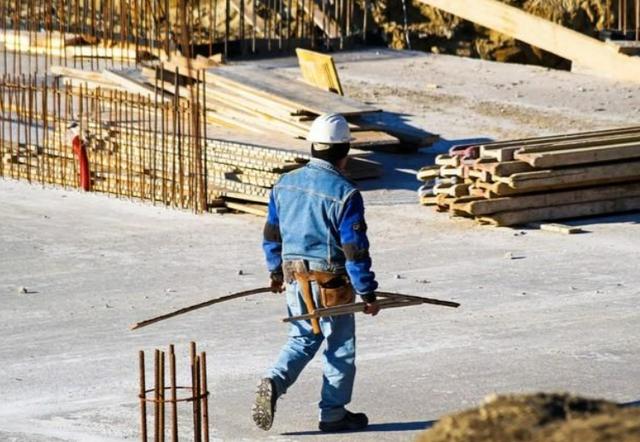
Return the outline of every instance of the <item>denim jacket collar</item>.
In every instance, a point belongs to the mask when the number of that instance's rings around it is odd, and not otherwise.
[[[314,168],[318,168],[330,171],[337,174],[341,176],[343,176],[342,172],[339,169],[329,162],[321,159],[315,158],[311,158],[308,164],[310,168],[311,167]]]

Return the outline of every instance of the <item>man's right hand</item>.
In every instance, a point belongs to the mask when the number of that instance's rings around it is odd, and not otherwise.
[[[272,292],[275,293],[282,293],[284,290],[284,277],[282,272],[276,272],[278,271],[274,272],[271,272],[270,277],[270,287]]]
[[[365,302],[364,313],[373,316],[377,315],[380,310],[380,306],[377,302],[376,296],[374,292],[363,294],[361,296],[363,301]]]

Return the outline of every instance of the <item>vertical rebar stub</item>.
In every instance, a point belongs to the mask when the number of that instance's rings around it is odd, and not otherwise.
[[[191,402],[193,417],[193,441],[209,440],[209,421],[208,400],[209,392],[207,388],[206,353],[196,353],[195,343],[191,342],[190,347],[190,370],[191,386],[179,386],[176,381],[177,375],[175,349],[173,345],[169,345],[168,358],[164,352],[156,349],[154,353],[154,383],[153,388],[146,388],[146,369],[144,361],[144,351],[139,351],[140,390],[138,396],[140,404],[141,427],[141,440],[146,442],[148,438],[148,428],[147,403],[153,403],[153,424],[155,441],[164,441],[166,427],[168,423],[172,441],[177,441],[179,421],[178,404]],[[165,420],[167,403],[171,410],[171,419]],[[166,361],[169,366],[169,381],[167,386],[166,377]],[[165,394],[168,389],[170,394]]]

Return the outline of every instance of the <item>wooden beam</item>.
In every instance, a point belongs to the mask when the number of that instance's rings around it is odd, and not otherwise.
[[[584,183],[610,183],[636,180],[640,179],[640,161],[602,165],[597,165],[589,167],[575,167],[563,169],[552,169],[520,173],[514,174],[506,178],[497,178],[497,181],[505,183],[514,189],[518,190],[522,190],[534,188],[556,187],[561,186],[574,187],[582,185]]]
[[[225,202],[226,207],[233,210],[242,212],[262,217],[266,217],[267,213],[267,206],[257,204],[243,203],[228,201]]]
[[[504,226],[522,225],[531,222],[546,220],[554,220],[608,214],[636,210],[640,210],[640,197],[630,197],[611,200],[582,203],[516,211],[502,212],[490,216],[477,218],[480,223]]]
[[[561,150],[542,153],[516,153],[514,157],[518,160],[524,161],[536,168],[548,168],[564,166],[569,166],[581,164],[590,164],[627,159],[640,158],[640,142],[631,142],[633,143],[618,144]]]
[[[109,69],[104,69],[101,76],[108,82],[119,84],[124,89],[131,93],[140,94],[144,96],[154,98],[157,92],[154,87],[146,83],[146,77],[142,76],[139,70],[133,69],[125,69],[121,70]],[[170,100],[162,94],[158,94],[158,99],[161,101],[166,102]]]
[[[582,228],[563,224],[555,223],[531,223],[526,225],[529,227],[537,228],[541,230],[547,231],[564,234],[572,234],[583,233],[584,231]]]
[[[495,175],[502,176],[508,176],[515,173],[527,172],[533,170],[533,167],[524,161],[516,161],[498,162],[497,160],[493,162],[483,162],[477,161],[473,166],[473,168],[479,170],[487,172],[493,176]]]
[[[537,144],[529,144],[519,149],[516,153],[544,153],[553,152],[561,150],[574,149],[588,147],[604,146],[634,142],[640,142],[640,131],[635,132],[618,134],[611,134],[600,136],[587,137],[577,140],[567,140],[551,142],[545,142]]]
[[[496,0],[420,0],[421,2],[435,7],[542,49],[603,74],[617,79],[636,83],[640,82],[640,59],[619,53],[618,51],[605,43],[545,19],[528,13],[518,8],[507,5]]]
[[[114,82],[104,77],[101,72],[89,71],[63,66],[50,66],[49,70],[52,75],[60,76],[96,84],[101,84],[106,87],[121,87],[119,83]]]
[[[501,212],[530,209],[579,203],[636,196],[640,197],[640,182],[608,186],[583,188],[574,190],[515,196],[489,199],[461,200],[452,203],[452,210],[476,216],[488,215]]]

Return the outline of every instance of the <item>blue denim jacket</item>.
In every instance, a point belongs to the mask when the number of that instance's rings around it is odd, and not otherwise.
[[[328,271],[342,273],[346,271],[357,294],[367,294],[373,292],[377,287],[374,274],[371,270],[371,259],[369,255],[369,242],[367,237],[362,196],[353,183],[340,173],[340,171],[328,162],[313,158],[306,166],[283,175],[273,188],[270,197],[267,220],[264,231],[263,247],[266,257],[268,269],[272,272],[280,270],[283,260],[303,259],[309,261],[310,270]]]

